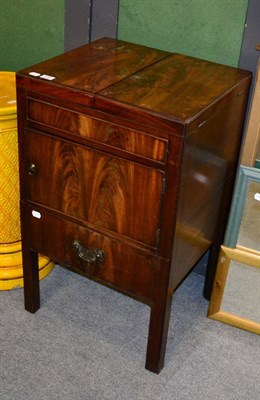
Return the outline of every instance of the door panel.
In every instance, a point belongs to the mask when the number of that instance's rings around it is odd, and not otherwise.
[[[99,230],[105,229],[141,242],[152,247],[156,247],[156,235],[159,224],[161,198],[163,175],[161,171],[97,151],[90,148],[31,131],[27,135],[27,149],[29,170],[28,177],[28,196],[29,200],[92,224]],[[35,165],[35,171],[30,170],[31,165]],[[51,160],[48,164],[44,160]]]

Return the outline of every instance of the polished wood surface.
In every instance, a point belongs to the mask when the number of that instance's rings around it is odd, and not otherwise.
[[[94,98],[93,94],[131,75],[135,72],[167,56],[168,53],[138,45],[112,39],[104,38],[90,44],[68,52],[41,63],[28,68],[24,70],[23,78],[21,77],[20,84],[32,89],[40,89],[43,93],[54,94],[61,98],[69,95],[71,88],[75,94],[75,100],[83,104],[91,104]],[[43,76],[47,75],[56,79],[52,80],[28,75],[33,72]],[[83,95],[77,94],[76,92],[81,92]],[[30,80],[24,78],[30,76]]]
[[[151,308],[146,361],[146,369],[158,373],[163,367],[172,297],[174,291],[206,251],[210,250],[210,258],[205,286],[206,298],[211,291],[218,255],[226,224],[239,152],[251,74],[237,69],[187,57],[110,39],[102,39],[17,73],[17,86],[21,196],[21,214],[25,291],[25,309],[34,313],[40,306],[37,266],[37,253],[42,253],[88,277],[148,304]],[[31,76],[31,71],[54,76],[53,80]]]
[[[109,231],[125,236],[154,248],[157,246],[156,232],[160,222],[160,207],[163,178],[163,172],[132,162],[65,141],[55,139],[55,138],[30,131],[27,135],[27,147],[28,165],[35,164],[37,171],[35,175],[28,174],[27,182],[28,188],[28,200],[39,204],[73,217],[87,222],[96,229]],[[147,200],[151,192],[153,197]],[[44,157],[42,157],[42,149],[44,149]],[[144,225],[146,229],[141,229]]]
[[[184,271],[174,270],[174,279],[176,283],[182,279],[203,252],[207,250],[219,234],[219,241],[223,240],[223,226],[226,222],[231,201],[232,192],[236,171],[236,166],[238,161],[241,138],[238,133],[243,125],[244,112],[246,105],[246,98],[241,95],[234,95],[231,101],[218,107],[217,111],[202,125],[198,129],[194,129],[187,137],[182,166],[182,172],[183,176],[180,191],[180,197],[177,222],[176,236],[173,259],[182,264]],[[213,283],[212,278],[215,273],[215,265],[208,269],[209,288],[205,288],[205,295],[209,299]],[[190,254],[184,258],[183,254]]]
[[[98,93],[98,96],[105,96],[103,102],[107,101],[109,104],[111,100],[118,101],[123,108],[125,103],[130,104],[151,112],[165,115],[168,119],[172,118],[179,121],[189,121],[204,110],[209,104],[219,101],[225,92],[234,87],[243,80],[248,80],[248,73],[244,71],[178,54],[174,54],[167,57],[155,64],[144,69]]]
[[[127,129],[122,126],[95,118],[91,118],[81,113],[78,113],[40,101],[29,99],[28,104],[28,118],[36,127],[41,128],[42,124],[54,128],[80,136],[85,139],[91,140],[93,146],[93,142],[97,142],[135,154],[165,163],[166,161],[167,141],[162,139],[157,138],[132,129]]]
[[[70,266],[92,279],[102,282],[128,294],[137,297],[146,303],[150,304],[154,279],[155,260],[153,255],[142,249],[127,244],[112,237],[97,232],[87,228],[77,222],[68,221],[59,215],[49,213],[43,208],[30,206],[28,210],[30,217],[30,223],[32,239],[31,246],[38,251],[44,251],[51,255],[52,258],[61,263]],[[87,248],[94,249],[98,248],[104,250],[104,261],[101,265],[88,263],[78,257],[73,248],[73,241],[78,240]],[[38,211],[41,215],[41,219],[33,218],[32,211]]]

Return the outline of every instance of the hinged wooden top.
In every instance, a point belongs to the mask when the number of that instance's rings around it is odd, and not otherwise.
[[[92,99],[97,92],[127,77],[149,65],[167,56],[168,53],[138,45],[108,38],[104,38],[96,41],[60,55],[43,62],[27,68],[17,73],[17,83],[33,90],[42,89],[42,82],[46,87],[42,90],[49,92],[54,91],[57,96],[62,97],[62,88],[64,94],[69,90],[80,92],[86,96],[75,99],[86,105],[91,105],[93,101],[87,101],[87,99]],[[29,83],[27,78],[31,78]]]
[[[176,132],[183,130],[183,125],[191,122],[211,105],[220,102],[228,93],[231,98],[237,91],[248,88],[252,73],[235,68],[197,59],[183,55],[169,53],[113,39],[104,38],[61,55],[19,72],[17,76],[17,83],[33,91],[38,91],[98,109],[119,116],[155,126],[160,121],[160,127],[175,127]]]
[[[189,122],[195,116],[233,89],[242,81],[250,77],[250,72],[239,69],[178,54],[172,54],[167,57],[154,64],[99,92],[98,95],[104,97],[102,104],[111,100],[115,102],[115,106],[119,109],[124,105],[126,107],[130,105],[170,118],[184,122]]]

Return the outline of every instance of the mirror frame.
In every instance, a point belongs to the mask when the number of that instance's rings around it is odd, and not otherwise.
[[[230,261],[232,260],[247,264],[253,267],[260,268],[260,256],[253,251],[250,252],[239,249],[233,249],[222,245],[220,252],[218,265],[213,287],[213,289],[210,302],[207,316],[212,319],[255,333],[260,335],[260,323],[233,314],[221,309],[221,306],[229,269]]]
[[[260,169],[256,168],[248,167],[241,165],[239,168],[239,173],[234,192],[234,196],[232,202],[229,218],[224,240],[224,245],[233,248],[238,247],[237,242],[245,205],[249,182],[252,181],[260,182]],[[238,246],[244,250],[247,249],[240,246]]]
[[[260,334],[260,323],[227,312],[221,308],[223,298],[229,269],[230,261],[233,260],[247,265],[253,267],[260,268],[260,250],[239,246],[237,242],[245,205],[249,182],[252,181],[260,182],[260,171],[258,168],[246,167],[241,165],[235,189],[229,220],[223,245],[221,246],[215,278],[207,316],[212,319],[255,333]]]

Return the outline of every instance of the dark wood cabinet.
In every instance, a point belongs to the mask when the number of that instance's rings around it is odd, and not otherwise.
[[[125,42],[104,38],[24,70],[17,73],[17,89],[21,196],[21,215],[25,305],[28,311],[35,312],[40,306],[37,255],[41,253],[70,268],[150,305],[151,312],[146,363],[146,368],[158,373],[163,366],[172,296],[174,291],[205,252],[211,249],[205,288],[206,296],[210,293],[218,255],[226,223],[238,158],[251,74],[245,71],[177,54],[173,54]]]

